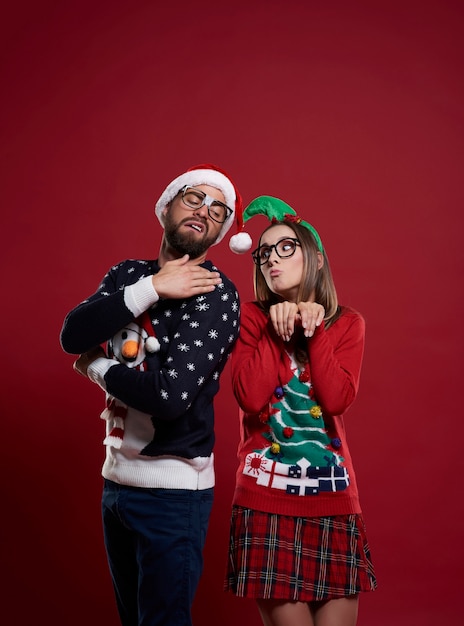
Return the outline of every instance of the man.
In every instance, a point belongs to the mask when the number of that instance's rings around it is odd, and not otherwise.
[[[214,474],[213,459],[213,399],[219,388],[219,377],[239,332],[239,299],[234,284],[206,259],[209,248],[221,241],[234,222],[241,225],[242,201],[230,178],[214,165],[199,165],[180,175],[169,184],[154,207],[164,232],[157,260],[126,260],[110,269],[96,292],[67,315],[61,334],[62,347],[66,352],[80,355],[73,367],[76,371],[102,387],[107,397],[107,407],[102,414],[107,424],[106,457],[102,471],[104,482],[102,509],[105,544],[122,626],[190,625],[192,603],[203,566],[202,553],[213,497]]]

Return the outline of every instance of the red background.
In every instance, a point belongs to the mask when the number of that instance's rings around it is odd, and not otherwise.
[[[380,590],[361,598],[359,626],[457,624],[462,609],[462,428],[461,393],[463,334],[462,176],[463,156],[463,11],[461,2],[250,0],[189,2],[45,0],[39,3],[19,2],[1,9],[1,79],[2,329],[3,360],[1,401],[2,547],[3,592],[2,623],[14,624],[118,623],[102,544],[99,509],[103,435],[101,390],[72,373],[72,358],[61,351],[57,338],[66,312],[96,288],[110,265],[127,257],[152,258],[159,252],[160,228],[151,211],[166,183],[194,163],[211,160],[231,172],[247,203],[260,193],[281,196],[319,229],[330,258],[341,301],[360,310],[367,319],[367,342],[361,390],[347,423]],[[196,624],[259,625],[255,604],[225,595],[222,588],[238,432],[236,411],[227,368],[217,402],[217,493],[206,550],[205,570],[194,608]],[[233,255],[223,242],[210,255],[237,284],[244,300],[251,299],[251,259]],[[262,225],[257,218],[249,227],[256,234]]]

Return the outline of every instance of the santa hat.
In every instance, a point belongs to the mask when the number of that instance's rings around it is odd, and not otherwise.
[[[319,250],[322,254],[324,250],[320,236],[314,227],[309,223],[299,217],[292,207],[280,199],[270,196],[259,196],[248,205],[243,212],[243,224],[252,217],[258,215],[262,215],[268,218],[272,223],[277,222],[284,222],[286,221],[298,223],[310,230],[316,241]],[[236,249],[235,252],[240,253],[247,250],[242,250]],[[244,232],[240,235],[247,235]],[[231,239],[231,248],[233,249]]]
[[[242,199],[230,176],[223,170],[211,164],[201,164],[190,168],[184,173],[173,180],[166,188],[155,205],[155,213],[164,228],[164,220],[163,211],[185,185],[193,186],[204,185],[211,186],[221,191],[224,195],[225,203],[232,211],[232,215],[224,222],[214,245],[220,242],[232,226],[235,220],[237,232],[238,233],[243,229],[243,218],[242,220],[243,206]],[[243,249],[243,253],[251,248],[251,238],[246,234],[242,245],[249,245]]]

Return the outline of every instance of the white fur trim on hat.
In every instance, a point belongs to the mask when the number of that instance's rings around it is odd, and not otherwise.
[[[155,206],[155,212],[162,226],[164,227],[164,220],[163,211],[185,185],[193,186],[206,185],[213,187],[219,190],[223,193],[226,205],[232,210],[232,214],[224,223],[218,236],[215,243],[219,243],[228,231],[234,222],[235,216],[235,209],[236,195],[234,187],[230,180],[222,173],[213,169],[192,169],[179,176],[170,183],[164,191]]]

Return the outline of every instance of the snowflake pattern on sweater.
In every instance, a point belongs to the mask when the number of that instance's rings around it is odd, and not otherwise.
[[[239,332],[239,296],[233,283],[221,273],[222,282],[210,293],[181,300],[160,300],[148,310],[154,333],[160,344],[160,351],[145,356],[146,371],[138,371],[119,364],[110,367],[104,377],[106,391],[132,409],[137,418],[133,432],[127,416],[122,454],[126,445],[133,447],[127,454],[129,459],[135,455],[150,456],[170,455],[188,459],[211,456],[214,442],[214,422],[213,399],[219,388],[219,378]],[[77,354],[108,341],[136,317],[126,305],[125,294],[126,288],[156,273],[160,269],[156,261],[126,260],[112,267],[103,279],[96,293],[76,307],[66,318],[62,333],[62,345],[66,351]],[[201,265],[211,271],[221,271],[208,261]],[[143,415],[150,415],[150,423],[144,423]]]

